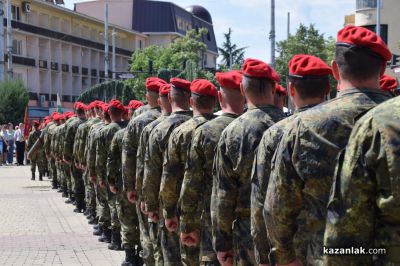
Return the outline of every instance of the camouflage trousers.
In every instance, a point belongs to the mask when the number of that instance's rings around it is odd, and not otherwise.
[[[111,227],[113,231],[120,231],[121,227],[120,221],[119,221],[117,208],[116,206],[117,196],[114,194],[109,190],[109,186],[107,186],[107,201],[110,212],[111,222]]]
[[[109,206],[107,200],[107,189],[105,188],[99,187],[101,186],[97,183],[95,187],[96,197],[96,204],[97,202],[96,211],[97,215],[99,219],[99,224],[107,228],[111,226],[111,219]]]
[[[121,234],[122,246],[125,250],[136,249],[140,250],[140,242],[138,221],[137,217],[136,208],[135,204],[130,203],[127,198],[125,191],[117,193],[115,197],[116,199],[116,208],[120,225]]]
[[[144,219],[143,220],[146,225],[146,221],[147,222],[148,228],[148,232],[151,243],[152,250],[155,264],[157,266],[162,266],[164,265],[164,261],[163,256],[161,245],[161,228],[159,225],[159,223],[155,223],[153,222],[148,218],[143,215]],[[141,233],[142,235],[142,230]]]
[[[93,184],[89,179],[89,174],[88,170],[84,170],[83,174],[83,178],[85,189],[85,196],[86,208],[94,210],[96,210],[96,197],[95,188]]]
[[[51,158],[50,161],[50,165],[49,169],[51,173],[52,178],[52,182],[55,183],[57,183],[57,170],[55,162],[55,159]]]
[[[45,156],[43,152],[38,152],[31,160],[31,172],[34,173],[36,172],[36,165],[38,169],[38,172],[43,175],[46,169],[46,163]]]
[[[56,177],[57,175],[57,179],[58,185],[62,188],[63,188],[64,172],[63,173],[62,163],[59,161],[55,161],[55,164],[57,173]]]
[[[160,229],[160,235],[161,247],[163,255],[164,265],[167,266],[179,266],[183,265],[182,262],[181,257],[180,242],[179,235],[177,231],[173,232],[169,232],[165,226],[164,224],[166,220],[162,219],[161,218],[159,223]]]
[[[253,242],[251,234],[251,223],[250,218],[237,218],[233,223],[233,228],[234,260],[234,265],[241,266],[248,266],[257,265],[255,258]]]
[[[74,193],[75,199],[78,205],[79,204],[84,204],[85,196],[85,189],[83,180],[82,175],[82,170],[77,168],[74,164],[73,162],[70,166],[70,170],[72,178],[71,180],[72,182],[72,189]]]
[[[68,164],[64,164],[64,178],[67,191],[70,195],[71,197],[74,194],[73,189],[73,182],[71,177],[71,173],[70,166]]]
[[[207,212],[203,212],[201,224],[200,241],[200,262],[205,265],[219,265],[218,259],[216,254],[213,248],[212,239],[212,232],[211,215],[209,211]]]

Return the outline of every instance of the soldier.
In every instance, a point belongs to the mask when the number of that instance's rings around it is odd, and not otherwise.
[[[254,265],[255,261],[252,238],[250,232],[250,201],[251,185],[250,174],[255,151],[261,139],[263,132],[284,117],[283,111],[274,105],[275,83],[280,81],[278,74],[268,65],[261,61],[253,59],[246,59],[243,66],[243,77],[241,85],[241,92],[246,98],[248,110],[245,114],[235,120],[223,131],[217,147],[214,163],[215,179],[212,200],[212,225],[214,245],[220,264]]]
[[[275,92],[274,97],[274,105],[283,110],[284,110],[284,106],[286,101],[286,97],[288,96],[286,89],[277,83],[275,87],[276,94]]]
[[[158,78],[153,77],[146,79],[146,100],[151,108],[146,112],[137,117],[133,117],[128,126],[124,134],[122,142],[122,169],[123,173],[122,177],[123,182],[124,194],[126,194],[126,198],[124,196],[120,206],[125,212],[124,223],[122,227],[123,245],[126,255],[124,263],[127,265],[141,263],[141,259],[139,255],[140,250],[139,246],[140,242],[140,235],[138,225],[138,215],[136,206],[137,194],[135,189],[136,171],[136,157],[140,136],[144,127],[156,119],[160,116],[160,108],[157,100],[160,87],[167,82]],[[125,219],[127,217],[131,217],[129,219]]]
[[[57,179],[59,186],[58,192],[63,193],[63,197],[68,197],[68,187],[65,174],[64,168],[65,168],[63,160],[63,156],[62,152],[63,148],[64,133],[65,129],[66,114],[61,114],[58,116],[59,124],[55,129],[52,138],[51,145],[52,155],[55,161],[57,172]]]
[[[338,32],[335,60],[332,65],[333,74],[336,80],[340,80],[340,90],[338,97],[309,110],[294,120],[283,136],[275,154],[266,199],[266,208],[265,215],[269,237],[274,250],[274,258],[278,265],[284,264],[298,265],[302,263],[297,259],[301,255],[296,253],[296,249],[307,249],[306,263],[314,265],[322,264],[322,250],[328,199],[338,155],[341,150],[345,148],[355,121],[370,109],[390,98],[390,94],[379,89],[379,77],[385,71],[386,63],[391,57],[391,53],[382,39],[373,32],[361,27],[348,26]],[[294,239],[297,232],[297,222],[299,218],[305,222],[300,234],[308,236],[295,244]]]
[[[86,207],[84,199],[85,195],[84,196],[85,191],[83,183],[82,174],[82,170],[77,168],[76,167],[73,154],[73,149],[75,141],[75,137],[77,130],[80,125],[86,121],[85,111],[87,107],[82,103],[78,102],[75,107],[75,112],[78,117],[71,118],[66,125],[66,133],[65,137],[63,154],[64,162],[67,163],[70,168],[70,172],[73,182],[73,189],[76,202],[76,207],[73,211],[79,213],[85,211]]]
[[[154,128],[171,114],[171,105],[168,99],[168,95],[171,89],[171,84],[164,84],[160,87],[158,103],[161,108],[161,116],[146,126],[143,130],[140,139],[137,153],[136,176],[136,182],[135,189],[137,193],[137,209],[140,234],[140,239],[142,248],[142,252],[141,256],[144,260],[146,265],[152,266],[153,265],[163,265],[162,253],[160,243],[158,240],[159,232],[158,224],[147,218],[147,213],[145,209],[145,205],[143,200],[142,189],[144,170],[144,157],[150,134]]]
[[[380,105],[369,112],[356,123],[350,137],[348,145],[338,161],[337,172],[328,207],[327,224],[325,231],[324,245],[327,249],[340,247],[341,248],[362,247],[368,250],[372,248],[386,248],[386,254],[381,254],[364,256],[357,255],[335,256],[329,255],[325,257],[325,265],[399,265],[399,249],[400,243],[398,231],[400,223],[399,215],[400,211],[399,206],[400,150],[400,98],[397,97]]]
[[[331,68],[319,58],[308,55],[296,55],[288,62],[289,74],[289,88],[292,99],[296,107],[294,115],[280,121],[265,131],[259,145],[255,155],[251,177],[252,181],[251,202],[251,231],[255,247],[255,252],[257,264],[262,265],[270,264],[273,265],[273,261],[269,262],[268,258],[270,249],[268,241],[268,236],[263,217],[263,212],[265,199],[271,168],[271,161],[274,153],[285,130],[285,127],[301,113],[311,108],[324,101],[325,97],[329,92],[329,81],[328,76],[332,74]]]
[[[151,109],[151,106],[150,108],[144,107],[144,104],[140,101],[136,100],[132,100],[129,102],[128,109],[128,115],[131,120],[132,118],[141,115],[135,115],[136,110],[137,111],[142,113],[143,112],[147,111]],[[148,106],[150,106],[149,103]],[[141,109],[140,111],[138,110]]]
[[[47,128],[48,129],[41,133],[44,134],[44,147],[46,158],[49,162],[49,169],[51,174],[52,180],[52,189],[58,189],[59,185],[57,181],[57,172],[54,158],[51,155],[51,144],[52,136],[54,133],[54,131],[59,122],[59,118],[58,117],[59,113],[56,112],[52,113],[52,117],[53,121],[48,124]],[[56,122],[54,118],[58,118]]]
[[[222,112],[220,116],[196,128],[188,155],[187,164],[185,170],[184,179],[179,200],[180,204],[180,225],[181,233],[180,238],[183,245],[190,246],[200,246],[200,260],[201,265],[215,266],[219,265],[216,254],[213,249],[212,243],[211,220],[210,206],[213,180],[212,177],[212,168],[215,151],[218,141],[223,129],[241,114],[244,109],[245,100],[240,91],[240,85],[242,78],[240,71],[232,71],[225,73],[220,72],[216,74],[216,78],[221,87],[218,93],[218,97]]]
[[[45,164],[46,162],[43,148],[40,148],[32,157],[30,160],[31,162],[31,168],[32,176],[31,180],[35,180],[35,176],[36,166],[37,166],[39,174],[39,181],[40,181],[44,180],[42,179],[45,169]],[[33,120],[33,130],[29,135],[27,142],[27,151],[29,151],[39,138],[41,133],[42,132],[38,129],[40,124],[37,120]]]
[[[399,85],[398,84],[397,79],[396,79],[392,77],[387,75],[382,75],[380,79],[380,87],[381,89],[389,92],[393,94],[395,94],[395,90],[398,89]]]
[[[170,232],[166,229],[163,218],[158,212],[163,207],[159,205],[159,195],[163,164],[164,153],[167,148],[170,135],[173,130],[180,125],[191,118],[192,113],[189,109],[190,87],[191,82],[178,78],[172,78],[170,81],[172,87],[168,97],[172,108],[172,112],[170,116],[156,126],[151,133],[149,137],[148,145],[146,149],[144,163],[145,161],[142,192],[143,200],[145,203],[145,208],[148,213],[149,218],[154,222],[159,222],[160,230],[160,239],[163,256],[164,265],[181,265],[180,247],[178,235],[174,232]]]

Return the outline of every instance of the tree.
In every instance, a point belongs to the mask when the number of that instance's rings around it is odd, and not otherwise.
[[[95,100],[101,100],[108,101],[112,99],[117,99],[121,101],[124,105],[128,104],[130,100],[136,99],[136,96],[133,90],[132,86],[130,86],[121,81],[109,81],[103,83],[97,84],[90,88],[80,95],[77,101],[81,101],[85,103],[89,103]]]
[[[14,124],[18,123],[23,122],[25,111],[29,101],[28,93],[22,81],[5,81],[0,83],[0,124],[4,124],[10,122]]]
[[[318,29],[312,24],[308,27],[302,24],[301,23],[295,34],[291,36],[286,40],[281,41],[277,43],[277,49],[278,55],[276,59],[276,70],[282,78],[281,85],[285,87],[287,82],[286,78],[288,74],[288,63],[293,56],[297,54],[307,54],[319,57],[329,65],[334,56],[335,40],[331,37],[325,38],[324,34],[319,33]],[[331,95],[333,96],[336,92],[336,81],[332,78],[330,78],[331,84]]]
[[[225,68],[231,68],[235,65],[241,66],[243,64],[245,51],[247,47],[237,48],[237,45],[232,43],[231,39],[232,31],[230,27],[227,33],[224,34],[225,40],[221,47],[218,47],[218,50],[223,59],[222,58],[223,65],[220,67]],[[231,61],[232,58],[232,63]]]

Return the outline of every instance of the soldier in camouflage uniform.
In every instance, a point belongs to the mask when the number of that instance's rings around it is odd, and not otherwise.
[[[245,100],[240,91],[240,83],[242,79],[242,75],[238,70],[225,73],[217,73],[216,78],[221,86],[218,96],[221,108],[223,113],[218,117],[201,125],[196,128],[188,155],[180,197],[180,219],[181,241],[183,245],[191,246],[196,245],[200,247],[200,256],[199,260],[202,265],[216,266],[219,265],[217,258],[212,245],[211,219],[210,206],[213,180],[212,177],[212,168],[215,151],[218,141],[223,129],[241,114],[244,109]]]
[[[76,202],[76,207],[73,212],[80,212],[84,211],[86,207],[84,199],[85,195],[83,194],[85,193],[82,176],[82,170],[77,168],[75,164],[75,158],[73,155],[73,149],[75,141],[75,137],[77,130],[80,125],[86,121],[86,113],[85,115],[86,106],[83,104],[78,102],[75,106],[75,110],[77,117],[69,119],[65,129],[66,131],[65,136],[64,147],[63,151],[64,161],[69,165],[70,169],[71,176],[74,183],[73,189]]]
[[[151,108],[146,112],[137,117],[133,117],[128,126],[124,134],[122,142],[122,168],[123,174],[122,179],[122,183],[124,191],[124,195],[123,199],[120,203],[120,208],[124,210],[124,223],[122,227],[123,245],[126,255],[124,263],[125,265],[136,264],[140,262],[139,253],[140,235],[138,225],[138,215],[136,206],[137,194],[135,189],[136,171],[136,157],[140,136],[144,127],[156,119],[160,116],[160,109],[157,101],[158,97],[158,93],[161,85],[165,84],[166,82],[158,78],[151,77],[146,80],[146,98]],[[142,256],[146,260],[146,264],[151,262],[147,256]],[[125,217],[129,217],[129,219],[125,219]]]
[[[168,99],[168,95],[171,88],[171,84],[165,84],[160,87],[158,102],[161,108],[161,116],[146,126],[141,133],[137,154],[136,169],[136,183],[135,187],[137,194],[137,209],[140,234],[140,238],[142,249],[142,258],[144,258],[145,264],[150,266],[154,265],[161,266],[163,265],[162,250],[161,251],[160,241],[158,241],[159,231],[158,224],[149,219],[145,210],[145,205],[143,201],[142,189],[144,170],[144,157],[150,134],[154,128],[171,114],[171,105]]]
[[[62,155],[63,144],[62,142],[64,138],[65,126],[66,117],[64,114],[60,114],[58,118],[60,124],[55,128],[51,143],[52,157],[54,158],[56,166],[57,172],[57,181],[59,185],[59,189],[58,192],[62,192],[64,197],[65,196],[67,195],[68,188],[65,174],[64,170],[63,153]]]
[[[336,177],[328,206],[327,225],[325,231],[324,246],[335,248],[363,247],[367,249],[372,248],[386,248],[386,254],[371,256],[349,256],[338,256],[330,255],[325,257],[325,265],[400,265],[400,237],[398,233],[400,225],[399,193],[400,167],[400,98],[397,97],[384,103],[373,109],[357,122],[352,132],[344,154],[339,158]]]
[[[178,127],[174,129],[170,136],[167,148],[165,152],[163,170],[160,189],[160,199],[162,203],[163,210],[163,216],[165,220],[165,225],[168,231],[178,234],[178,220],[180,208],[178,205],[178,201],[184,176],[184,172],[187,159],[188,152],[192,139],[196,127],[201,125],[215,118],[213,111],[216,103],[218,92],[214,85],[209,81],[202,79],[196,79],[191,84],[191,98],[190,102],[193,110],[193,118],[187,121]],[[199,246],[193,246],[181,245],[181,257],[183,265],[199,265]]]
[[[270,249],[266,227],[264,222],[263,213],[265,198],[271,170],[271,161],[274,153],[285,130],[286,125],[292,121],[301,113],[311,108],[324,101],[324,98],[329,91],[329,84],[328,75],[332,73],[331,68],[324,62],[320,59],[309,55],[296,55],[288,62],[290,85],[290,92],[296,108],[294,115],[280,121],[265,131],[256,152],[251,177],[252,182],[251,201],[251,231],[253,238],[255,249],[256,260],[259,265],[273,264],[273,261],[269,262],[268,258]],[[285,90],[283,87],[276,90]],[[281,87],[278,83],[276,87]]]
[[[160,230],[160,238],[163,256],[164,265],[182,265],[180,253],[180,248],[179,237],[176,232],[169,232],[165,226],[163,217],[159,213],[163,206],[160,206],[159,197],[160,186],[163,167],[163,163],[164,153],[167,147],[170,135],[173,130],[180,125],[191,118],[192,113],[189,109],[190,87],[190,82],[174,77],[171,81],[172,87],[169,96],[172,108],[172,114],[154,128],[149,137],[148,145],[146,149],[144,163],[145,161],[142,191],[143,200],[145,203],[145,208],[148,213],[150,219],[154,222],[159,222]]]
[[[51,144],[52,136],[56,127],[59,123],[59,118],[57,122],[54,119],[56,117],[60,114],[57,113],[53,113],[52,116],[54,121],[48,124],[47,128],[48,129],[41,133],[44,135],[44,146],[45,154],[48,161],[49,159],[49,169],[51,174],[52,180],[52,186],[53,190],[58,188],[57,176],[57,172],[54,158],[51,155]]]
[[[149,104],[144,105],[140,107],[134,111],[132,116],[130,117],[134,118],[137,117],[146,112],[152,109],[153,107],[152,105],[148,103]]]
[[[322,249],[328,200],[338,155],[346,146],[355,121],[367,111],[390,98],[390,94],[379,89],[379,76],[385,69],[386,63],[391,57],[391,53],[382,39],[373,32],[361,27],[348,26],[339,31],[336,47],[336,55],[332,67],[333,73],[340,85],[340,91],[337,98],[333,99],[309,110],[298,117],[290,124],[279,145],[273,160],[273,165],[266,197],[265,217],[270,241],[274,249],[274,258],[277,264],[287,264],[300,265],[296,251],[298,244],[308,250],[304,263],[311,265],[323,265]],[[300,234],[308,236],[300,241],[294,243],[299,218],[305,222]]]
[[[45,169],[45,163],[46,163],[44,151],[41,147],[32,157],[30,160],[31,162],[31,168],[32,176],[31,180],[35,180],[35,176],[36,166],[37,166],[39,174],[39,181],[40,181],[44,180],[42,179]],[[29,151],[39,138],[42,132],[38,129],[40,124],[38,121],[34,120],[33,123],[33,131],[29,134],[26,147],[27,151]]]
[[[251,183],[250,175],[255,151],[262,137],[263,132],[280,120],[284,118],[284,112],[273,104],[275,83],[280,81],[278,74],[264,62],[253,59],[246,59],[243,66],[243,77],[241,89],[246,98],[248,107],[247,112],[233,122],[223,131],[217,147],[214,164],[215,179],[211,206],[213,238],[218,259],[221,264],[225,263],[239,265],[255,265],[255,260],[252,238],[250,232],[250,205]]]

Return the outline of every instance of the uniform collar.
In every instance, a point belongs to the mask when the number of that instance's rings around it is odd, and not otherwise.
[[[282,110],[275,106],[270,104],[266,104],[268,105],[263,105],[248,107],[247,110],[248,111],[259,109],[275,109],[279,110],[283,111]]]
[[[305,111],[318,105],[319,104],[309,104],[311,105],[306,105],[299,108],[294,112],[297,113]]]
[[[346,96],[352,94],[358,93],[367,94],[378,94],[390,96],[392,95],[388,92],[380,89],[362,88],[357,88],[353,87],[355,88],[350,88],[339,92],[337,96],[337,97],[341,97]]]
[[[240,116],[238,114],[230,113],[222,113],[221,116],[231,117],[232,118],[236,118]]]

